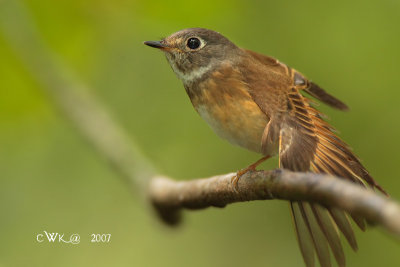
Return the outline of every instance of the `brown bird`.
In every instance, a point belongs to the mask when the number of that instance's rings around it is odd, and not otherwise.
[[[299,72],[271,57],[238,47],[221,34],[211,30],[200,28],[190,28],[175,33],[160,41],[146,41],[146,45],[160,49],[164,52],[171,67],[183,84],[194,107],[199,114],[219,136],[234,144],[264,155],[261,159],[238,173],[233,182],[236,182],[245,171],[254,170],[258,164],[270,157],[279,154],[279,167],[299,172],[310,172],[331,174],[364,186],[376,188],[385,193],[383,189],[377,184],[350,149],[335,133],[334,129],[323,119],[324,115],[313,106],[311,100],[302,94],[306,93],[338,110],[348,110],[345,104],[322,89]],[[330,255],[331,250],[339,266],[345,266],[345,258],[339,236],[339,230],[344,235],[353,249],[357,251],[357,243],[347,215],[337,208],[322,206],[316,203],[292,201],[290,206],[301,252],[306,265],[310,267],[315,265],[315,253],[322,267],[331,266]],[[364,231],[365,219],[351,216],[357,225]]]

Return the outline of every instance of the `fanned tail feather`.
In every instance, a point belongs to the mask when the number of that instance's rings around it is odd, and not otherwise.
[[[329,248],[330,249],[338,264],[338,266],[343,267],[345,266],[345,257],[340,240],[339,229],[346,234],[343,234],[349,239],[353,247],[357,248],[357,246],[353,232],[349,223],[344,213],[338,210],[334,211],[342,214],[337,215],[339,223],[337,221],[328,211],[327,209],[315,203],[301,202],[290,202],[291,210],[294,222],[297,237],[302,255],[307,267],[311,267],[314,266],[314,254],[316,253],[318,259],[322,267],[330,267],[331,265]],[[340,223],[340,227],[336,225]]]

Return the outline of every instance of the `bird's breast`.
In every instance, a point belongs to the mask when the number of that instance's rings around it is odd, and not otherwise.
[[[209,124],[216,134],[234,144],[253,151],[261,153],[261,138],[264,130],[268,122],[268,117],[262,112],[258,106],[252,99],[246,88],[246,85],[238,80],[233,79],[229,76],[219,77],[217,72],[214,76],[202,81],[195,85],[185,86],[193,105],[201,117]]]

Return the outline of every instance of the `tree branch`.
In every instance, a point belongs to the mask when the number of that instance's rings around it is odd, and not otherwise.
[[[295,173],[290,171],[277,169],[270,171],[259,171],[246,173],[240,178],[237,190],[232,186],[231,179],[235,173],[188,181],[174,181],[165,177],[157,177],[152,179],[149,189],[149,196],[151,201],[161,217],[166,223],[173,225],[178,223],[180,218],[180,210],[185,209],[200,209],[210,207],[223,207],[230,203],[258,200],[268,200],[272,199],[313,201],[328,206],[334,206],[353,214],[361,216],[373,223],[380,224],[400,238],[400,205],[386,197],[380,195],[370,189],[363,188],[351,182],[333,176],[310,173]]]

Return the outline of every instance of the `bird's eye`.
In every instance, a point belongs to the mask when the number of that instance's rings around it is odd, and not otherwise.
[[[201,43],[201,42],[198,38],[192,37],[187,40],[187,47],[188,47],[193,50],[194,50],[200,47]]]

